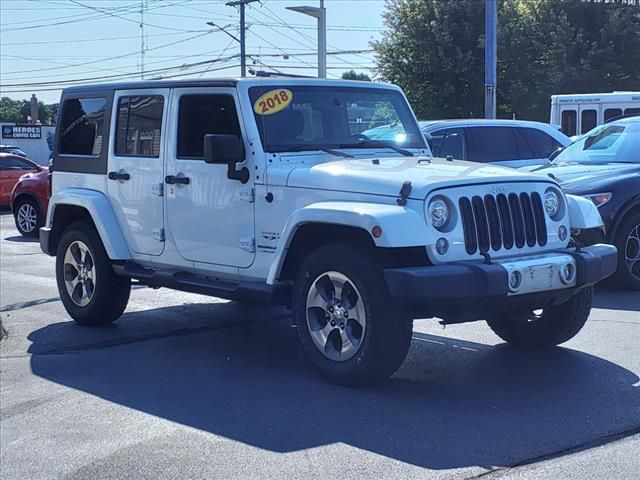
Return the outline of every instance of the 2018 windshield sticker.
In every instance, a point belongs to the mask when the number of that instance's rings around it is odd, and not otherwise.
[[[292,92],[290,90],[281,88],[268,91],[257,99],[253,107],[256,114],[261,115],[272,115],[284,109],[291,103],[293,96]]]

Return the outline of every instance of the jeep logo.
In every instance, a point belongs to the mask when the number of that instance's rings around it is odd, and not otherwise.
[[[493,194],[497,194],[501,193],[505,194],[509,191],[508,190],[507,186],[503,185],[493,185],[491,188],[491,190]]]

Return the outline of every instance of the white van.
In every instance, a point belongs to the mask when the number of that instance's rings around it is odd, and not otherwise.
[[[551,95],[551,103],[550,124],[561,125],[562,131],[569,137],[583,134],[615,117],[626,115],[640,114],[640,92],[615,92],[611,93]]]

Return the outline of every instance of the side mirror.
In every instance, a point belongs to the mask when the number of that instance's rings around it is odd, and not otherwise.
[[[236,135],[224,134],[206,134],[204,137],[204,158],[206,163],[215,164],[225,163],[228,165],[227,176],[229,179],[238,180],[242,183],[248,183],[250,176],[249,171],[247,167],[243,167],[239,170],[236,169],[236,164],[244,161],[245,157],[244,147],[241,137]]]
[[[564,149],[564,147],[559,147],[553,152],[552,152],[547,161],[547,163],[551,163]]]

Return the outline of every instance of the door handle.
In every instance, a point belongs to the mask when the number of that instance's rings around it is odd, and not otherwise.
[[[190,177],[180,176],[169,175],[165,177],[165,182],[168,184],[181,184],[186,185],[190,184]]]
[[[109,172],[107,177],[111,180],[118,180],[127,181],[130,179],[130,175],[127,173],[123,171],[118,171],[120,172]]]

